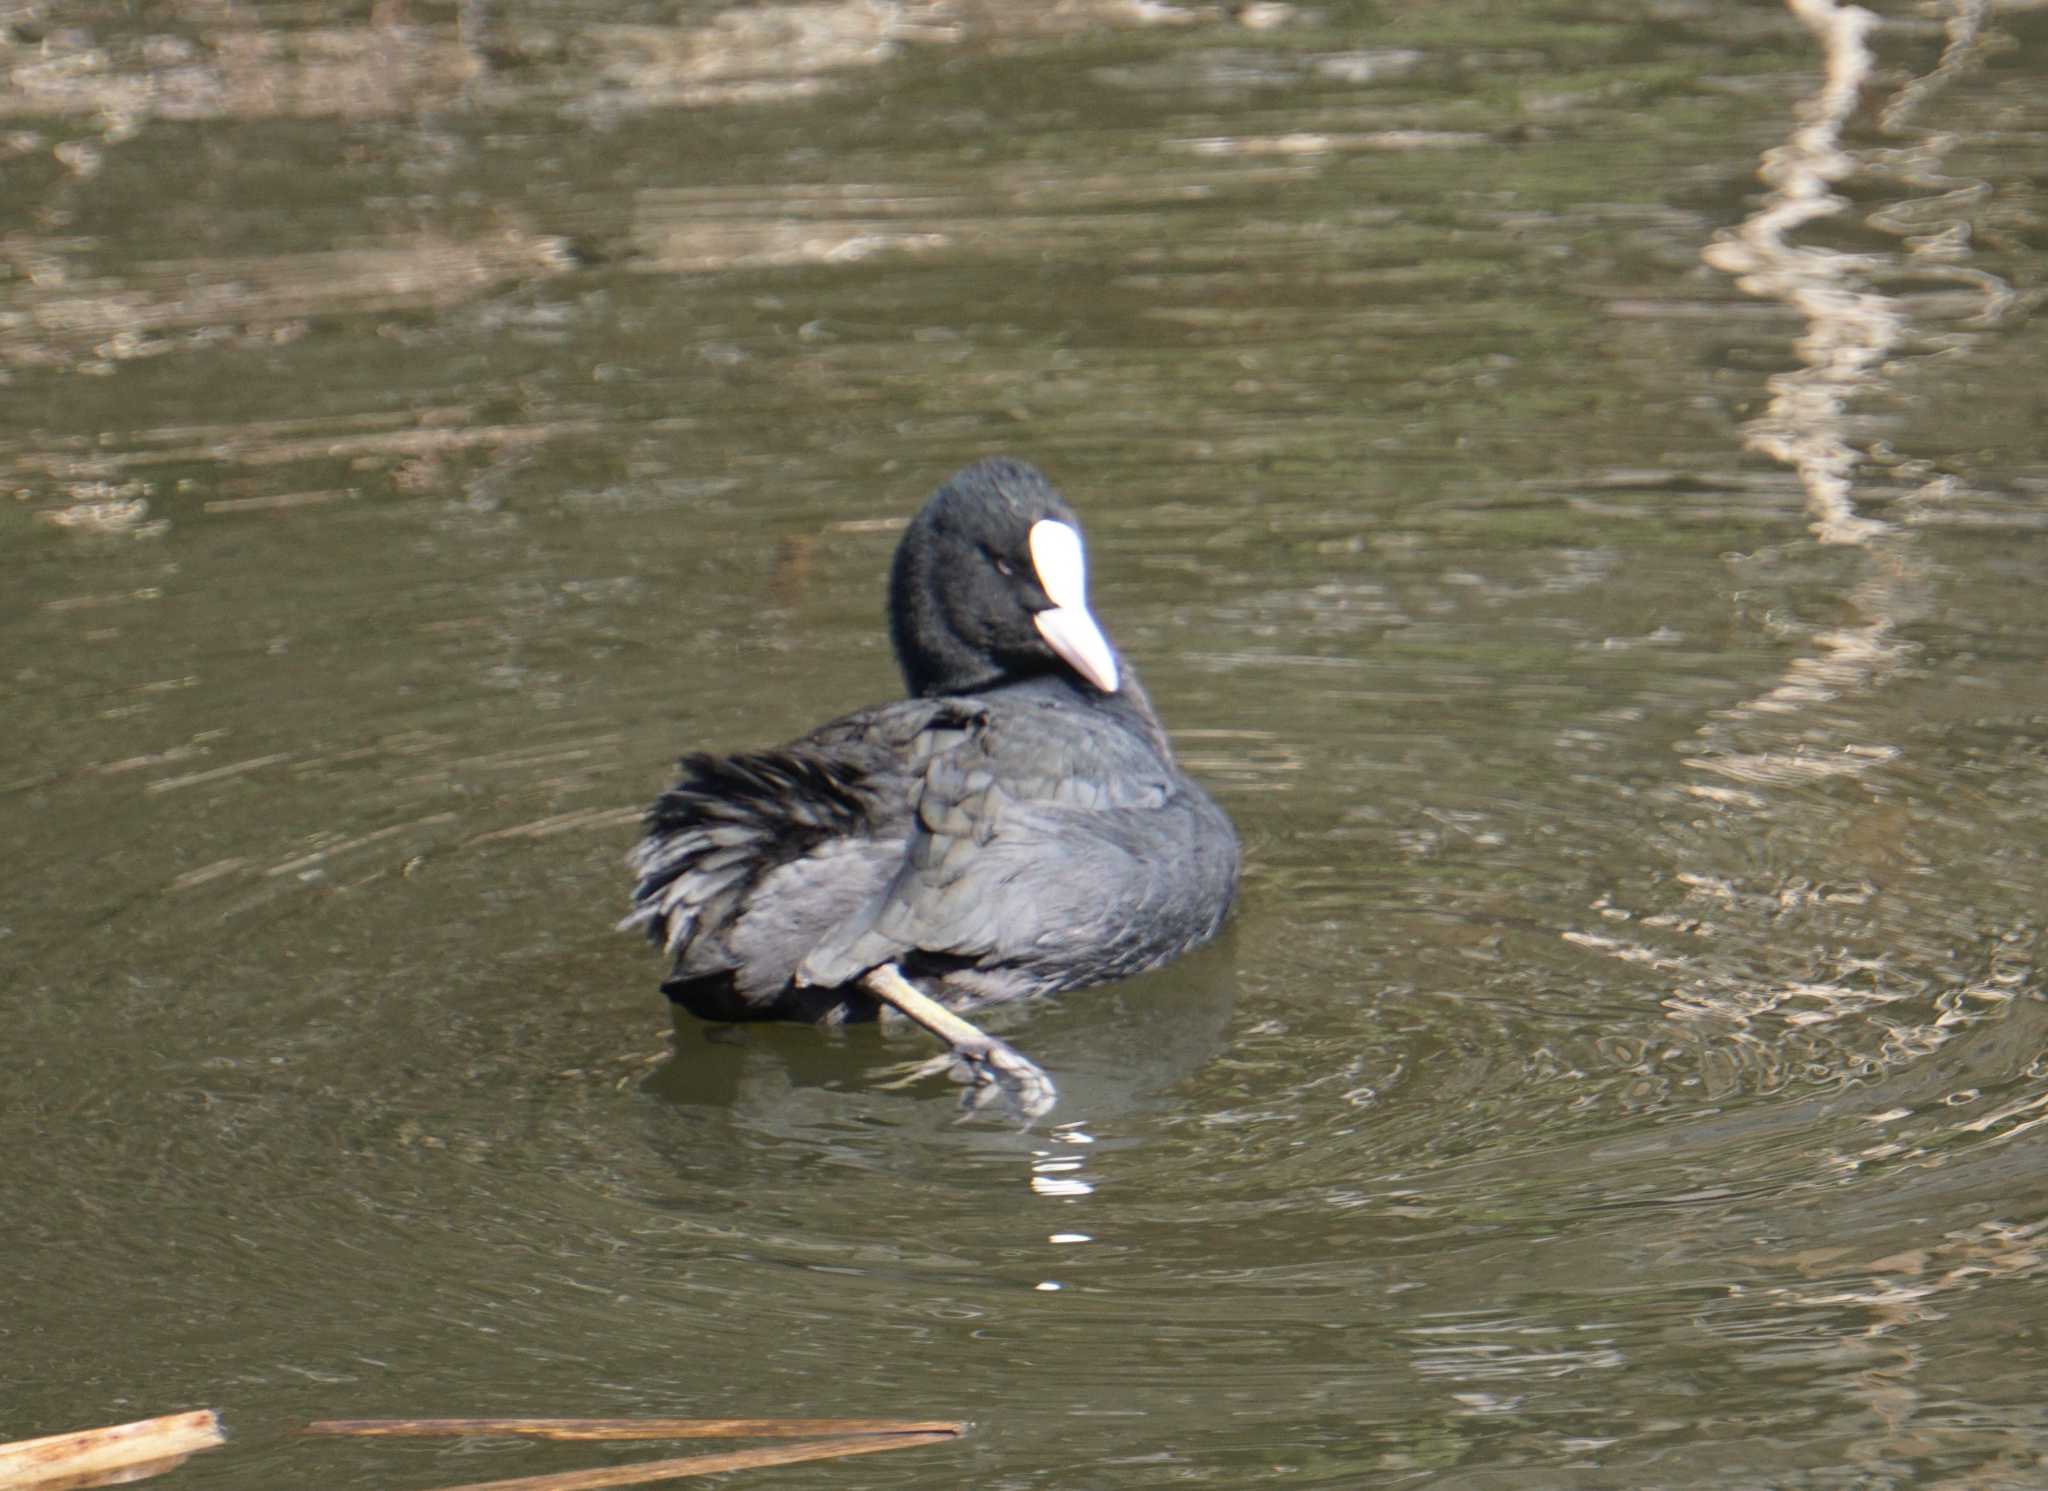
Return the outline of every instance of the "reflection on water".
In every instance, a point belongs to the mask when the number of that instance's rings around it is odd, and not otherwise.
[[[0,1082],[1,1339],[6,1437],[217,1402],[238,1434],[191,1482],[439,1485],[586,1464],[528,1446],[310,1446],[275,1433],[312,1416],[471,1412],[935,1415],[977,1422],[960,1446],[784,1474],[787,1485],[2026,1485],[2046,1452],[2028,1306],[2041,1278],[2048,1034],[2040,971],[2048,802],[2035,344],[2039,26],[2025,8],[1680,7],[902,6],[50,6],[0,7],[0,608],[9,726],[0,762],[11,1055]],[[890,1085],[925,1046],[897,1031],[670,1026],[644,948],[614,934],[635,816],[677,751],[778,740],[893,688],[878,606],[894,529],[938,477],[993,450],[1041,461],[1088,515],[1102,609],[1247,840],[1246,904],[1223,945],[1135,983],[1007,1013],[1064,1094],[1050,1126],[962,1122],[949,1083]]]

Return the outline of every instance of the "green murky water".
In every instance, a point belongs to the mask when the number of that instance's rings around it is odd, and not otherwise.
[[[53,5],[0,6],[0,838],[7,1031],[0,1073],[0,1438],[217,1404],[238,1434],[178,1485],[431,1486],[632,1458],[625,1448],[317,1444],[280,1437],[306,1418],[412,1413],[895,1415],[973,1419],[959,1444],[757,1476],[774,1486],[2000,1487],[2042,1475],[2048,1005],[2040,961],[2048,847],[2048,437],[2042,436],[2040,11],[1890,4],[1861,44],[1772,4],[1132,6]],[[1042,463],[1090,523],[1098,608],[1247,839],[1245,904],[1223,945],[1136,985],[1067,997],[1001,1026],[1062,1084],[1050,1125],[958,1124],[950,1088],[881,1086],[919,1041],[876,1031],[670,1029],[649,950],[616,934],[632,820],[679,750],[768,743],[895,688],[878,611],[892,527],[950,469],[992,451]]]

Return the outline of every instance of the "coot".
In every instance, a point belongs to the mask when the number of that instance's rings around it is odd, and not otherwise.
[[[1088,612],[1081,526],[1060,493],[1030,464],[993,458],[968,467],[939,488],[903,533],[890,573],[888,625],[909,698],[845,716],[777,749],[682,758],[680,780],[651,806],[631,862],[639,877],[625,926],[640,926],[674,958],[664,989],[679,1006],[708,1019],[860,1020],[890,1003],[946,1041],[973,1081],[974,1106],[1001,1090],[1029,1117],[1052,1106],[1054,1086],[1034,1064],[957,1013],[982,1004],[1103,983],[1158,966],[1214,936],[1233,900],[1240,852],[1230,819],[1176,764],[1165,732],[1138,680]]]

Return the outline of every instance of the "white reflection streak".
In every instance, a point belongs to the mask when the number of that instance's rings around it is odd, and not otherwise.
[[[1887,296],[1859,285],[1887,265],[1877,257],[1796,245],[1787,236],[1812,221],[1841,213],[1847,204],[1831,187],[1860,165],[1839,138],[1874,65],[1865,37],[1878,24],[1871,12],[1832,0],[1786,0],[1824,48],[1824,82],[1785,143],[1765,152],[1758,172],[1771,195],[1745,222],[1701,251],[1708,265],[1732,275],[1747,294],[1784,303],[1802,316],[1807,329],[1796,345],[1803,367],[1770,378],[1771,403],[1746,431],[1747,445],[1789,466],[1800,479],[1817,541],[1858,547],[1891,564],[1860,583],[1852,598],[1869,622],[1815,635],[1816,654],[1793,659],[1772,689],[1724,713],[1726,721],[1782,720],[1794,736],[1791,748],[1740,753],[1714,743],[1715,726],[1701,728],[1710,744],[1685,764],[1753,788],[1809,782],[1828,776],[1860,773],[1899,754],[1891,746],[1846,744],[1834,750],[1812,748],[1802,719],[1817,707],[1872,685],[1905,651],[1888,636],[1908,587],[1896,529],[1855,512],[1851,485],[1862,454],[1846,438],[1848,400],[1883,379],[1882,361],[1903,335],[1904,319]],[[1676,995],[1666,1006],[1673,1019],[1714,1015],[1746,1028],[1750,1020],[1805,997],[1805,1021],[1824,1024],[1859,1001],[1830,1001],[1819,983],[1780,989],[1726,988],[1702,977],[1705,987]],[[1567,932],[1566,939],[1616,958],[1683,973],[1693,962],[1600,933]],[[1686,790],[1727,810],[1762,809],[1768,801],[1756,792],[1694,783]]]
[[[1901,306],[1871,283],[1901,268],[1895,255],[1861,254],[1792,244],[1787,236],[1811,222],[1843,213],[1848,205],[1832,187],[1867,162],[1843,148],[1841,134],[1872,78],[1874,60],[1866,39],[1879,22],[1869,11],[1834,0],[1787,0],[1788,6],[1822,45],[1824,82],[1784,144],[1765,152],[1758,174],[1772,192],[1758,212],[1702,251],[1704,262],[1733,276],[1746,294],[1779,301],[1802,315],[1807,329],[1795,345],[1803,367],[1769,378],[1770,404],[1745,432],[1748,446],[1791,467],[1801,483],[1816,541],[1858,547],[1873,557],[1872,570],[1849,596],[1867,622],[1822,632],[1811,639],[1816,652],[1792,660],[1776,686],[1725,714],[1732,721],[1798,717],[1845,695],[1864,692],[1894,669],[1911,650],[1892,633],[1925,605],[1921,566],[1895,527],[1856,511],[1853,482],[1866,454],[1848,440],[1850,399],[1879,390],[1891,379],[1887,361],[1909,329]],[[1790,749],[1745,753],[1709,748],[1686,763],[1747,785],[1787,784],[1865,772],[1899,756],[1892,745],[1845,742],[1831,752],[1800,741]],[[1960,0],[1937,68],[1901,89],[1885,116],[1898,121],[1963,68],[1981,44],[1981,0]],[[1762,804],[1755,796],[1695,785],[1693,794],[1732,807]],[[1905,238],[1916,259],[1931,245]]]
[[[1840,145],[1840,134],[1874,65],[1864,38],[1878,21],[1869,11],[1828,0],[1788,0],[1788,5],[1824,46],[1824,88],[1806,107],[1807,122],[1764,156],[1758,175],[1773,191],[1764,208],[1701,254],[1710,266],[1736,276],[1739,288],[1752,295],[1785,303],[1806,318],[1807,331],[1795,347],[1806,367],[1770,378],[1771,404],[1746,434],[1750,446],[1794,468],[1804,486],[1816,536],[1822,543],[1862,544],[1890,530],[1887,524],[1857,515],[1849,491],[1860,453],[1843,438],[1844,404],[1899,339],[1904,324],[1888,296],[1853,286],[1856,279],[1887,266],[1877,257],[1792,245],[1786,235],[1814,220],[1839,214],[1847,204],[1830,189],[1860,163]]]
[[[1745,753],[1718,739],[1720,726],[1702,727],[1706,743],[1686,764],[1734,785],[1690,784],[1688,793],[1732,811],[1765,809],[1769,800],[1758,790],[1863,774],[1900,756],[1895,745],[1844,741],[1828,744],[1812,718],[1816,709],[1870,690],[1911,653],[1895,629],[1925,609],[1927,584],[1909,532],[1856,511],[1856,471],[1871,455],[1849,442],[1851,400],[1880,391],[1895,379],[1895,352],[1914,330],[1901,303],[1874,286],[1907,270],[1979,289],[1984,306],[1963,325],[1989,327],[2012,301],[2010,286],[1981,270],[1955,262],[1967,254],[1969,188],[1935,169],[1950,139],[1930,133],[1893,150],[1851,153],[1841,138],[1874,74],[1868,36],[1881,22],[1867,10],[1835,0],[1786,0],[1821,46],[1824,79],[1784,143],[1765,152],[1758,173],[1771,193],[1749,219],[1701,251],[1706,264],[1733,276],[1744,293],[1785,304],[1802,316],[1806,329],[1795,345],[1802,367],[1769,378],[1770,403],[1745,431],[1747,446],[1790,467],[1802,485],[1812,533],[1820,544],[1852,546],[1869,556],[1869,570],[1848,597],[1866,621],[1817,633],[1769,690],[1721,714],[1722,722],[1741,725],[1780,723],[1790,744]],[[1742,1026],[1765,1014],[1794,1025],[1824,1025],[1897,996],[1817,980],[1777,989],[1727,988],[1703,976],[1702,985],[1666,1002],[1672,1018],[1718,1017]],[[1905,255],[1848,252],[1794,244],[1788,237],[1810,223],[1844,213],[1849,205],[1833,186],[1860,169],[1882,169],[1929,194],[1893,202],[1867,216],[1867,225],[1899,235]],[[1953,0],[1943,53],[1934,69],[1899,88],[1881,114],[1881,127],[1905,133],[1911,113],[1982,58],[1985,0]],[[1946,1042],[1957,1026],[1988,1017],[2001,991],[1978,983],[1950,998],[1936,1024],[1892,1035],[1888,1057]],[[1597,933],[1566,933],[1568,939],[1618,958],[1682,972],[1691,960]],[[1914,500],[1938,501],[1942,486],[1931,482]]]
[[[1796,715],[1848,693],[1865,689],[1898,663],[1906,649],[1890,639],[1911,570],[1895,542],[1880,553],[1873,541],[1897,535],[1891,525],[1856,512],[1852,482],[1864,454],[1847,440],[1848,401],[1882,383],[1884,360],[1905,334],[1905,320],[1892,299],[1867,285],[1870,278],[1893,267],[1889,257],[1794,245],[1787,236],[1814,220],[1841,214],[1847,205],[1832,186],[1862,164],[1841,145],[1841,133],[1873,71],[1867,35],[1879,22],[1868,10],[1830,0],[1787,0],[1790,8],[1823,45],[1824,86],[1803,108],[1804,120],[1783,144],[1765,152],[1758,175],[1773,190],[1762,207],[1731,233],[1703,249],[1702,258],[1752,296],[1780,301],[1803,316],[1807,330],[1794,346],[1804,366],[1769,378],[1770,404],[1745,432],[1748,446],[1789,466],[1800,478],[1815,538],[1822,544],[1857,546],[1875,554],[1885,567],[1857,587],[1851,598],[1870,621],[1816,635],[1817,654],[1794,659],[1775,688],[1727,713],[1730,720]],[[1809,781],[1822,776],[1857,774],[1898,754],[1889,746],[1848,746],[1837,753],[1817,753],[1804,746],[1747,755],[1709,750],[1686,764],[1751,784]]]
[[[1876,563],[1849,599],[1870,620],[1814,636],[1815,653],[1794,659],[1773,689],[1727,712],[1730,721],[1799,716],[1815,706],[1867,689],[1896,667],[1910,649],[1893,638],[1894,628],[1924,606],[1920,567],[1892,525],[1857,513],[1853,493],[1856,469],[1866,456],[1846,438],[1851,397],[1879,389],[1888,379],[1886,360],[1906,334],[1907,322],[1897,303],[1869,282],[1900,267],[1891,255],[1857,254],[1791,244],[1787,235],[1812,221],[1842,213],[1848,204],[1831,188],[1864,163],[1841,146],[1841,133],[1872,76],[1873,60],[1866,38],[1879,21],[1868,11],[1832,0],[1788,0],[1789,7],[1823,45],[1824,83],[1785,144],[1766,152],[1758,174],[1773,191],[1763,206],[1731,234],[1706,247],[1701,257],[1751,295],[1780,301],[1800,314],[1808,327],[1795,346],[1804,367],[1770,378],[1771,403],[1745,433],[1748,446],[1789,466],[1799,476],[1816,540],[1864,549]],[[1834,751],[1817,751],[1803,742],[1790,749],[1745,754],[1709,748],[1686,764],[1748,784],[1793,783],[1864,772],[1899,755],[1894,746],[1846,743]],[[1949,45],[1935,70],[1900,93],[1891,112],[1902,114],[1959,69],[1979,38],[1976,25],[1951,27]],[[1692,794],[1731,807],[1761,805],[1761,798],[1695,785]]]
[[[1789,466],[1800,478],[1815,538],[1822,544],[1856,546],[1873,555],[1874,569],[1849,597],[1868,622],[1815,635],[1816,654],[1793,659],[1777,686],[1727,713],[1730,720],[1793,715],[1874,684],[1911,650],[1891,633],[1925,605],[1921,567],[1894,526],[1856,511],[1854,474],[1866,455],[1847,439],[1850,398],[1880,390],[1892,377],[1886,361],[1910,329],[1900,304],[1870,283],[1907,267],[1895,255],[1859,254],[1792,244],[1787,236],[1810,222],[1842,213],[1848,204],[1831,188],[1867,162],[1843,148],[1840,134],[1872,80],[1873,60],[1866,37],[1880,22],[1867,10],[1833,0],[1786,0],[1823,47],[1824,81],[1785,144],[1765,152],[1758,174],[1772,192],[1760,210],[1701,252],[1705,263],[1733,276],[1746,294],[1779,301],[1802,315],[1808,329],[1795,345],[1804,367],[1769,378],[1770,404],[1745,432],[1748,446]],[[2013,304],[2013,290],[1993,274],[1955,262],[1967,253],[1968,227],[1960,212],[1983,185],[1953,181],[1934,169],[1947,140],[1937,136],[1884,156],[1896,173],[1933,192],[1871,213],[1869,225],[1899,234],[1914,274],[1965,284],[1983,294],[1984,306],[1969,324],[1990,326]],[[1899,755],[1892,746],[1846,744],[1836,753],[1817,753],[1806,747],[1747,755],[1709,750],[1686,764],[1751,784],[1796,782],[1866,771]],[[1984,0],[1954,0],[1943,54],[1932,71],[1903,85],[1880,115],[1882,128],[1900,132],[1923,103],[1976,64],[1983,52]],[[1694,794],[1731,806],[1755,805],[1761,800],[1696,786]],[[1921,500],[1943,495],[1938,481],[1921,490]]]

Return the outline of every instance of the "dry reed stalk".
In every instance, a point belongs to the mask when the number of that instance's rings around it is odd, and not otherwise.
[[[194,1453],[225,1442],[217,1412],[208,1408],[123,1424],[0,1444],[0,1491],[21,1491],[25,1488],[55,1491],[55,1485],[84,1486],[112,1479],[130,1479],[168,1469]]]
[[[767,1446],[738,1451],[640,1462],[634,1464],[508,1479],[445,1488],[441,1491],[605,1491],[610,1488],[878,1452],[950,1441],[958,1436],[950,1432],[892,1434],[822,1440],[784,1446]]]
[[[305,1435],[364,1437],[446,1437],[519,1436],[566,1440],[622,1440],[710,1438],[795,1438],[825,1436],[878,1436],[920,1434],[959,1436],[967,1427],[959,1421],[909,1421],[878,1419],[720,1419],[652,1417],[623,1418],[569,1418],[515,1417],[511,1418],[409,1418],[326,1420],[313,1422],[296,1432]]]

